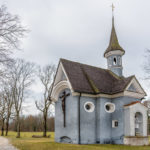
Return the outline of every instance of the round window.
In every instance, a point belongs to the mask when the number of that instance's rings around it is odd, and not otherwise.
[[[111,103],[106,103],[104,107],[105,107],[105,111],[108,113],[113,113],[115,110],[115,104]]]
[[[84,104],[84,108],[86,112],[93,112],[95,108],[95,105],[91,102],[87,102]]]
[[[108,105],[106,105],[106,110],[109,111],[110,111],[110,106]]]

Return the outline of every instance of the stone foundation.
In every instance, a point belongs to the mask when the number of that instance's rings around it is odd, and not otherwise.
[[[149,145],[149,138],[147,137],[124,137],[124,144],[127,145],[140,146]]]

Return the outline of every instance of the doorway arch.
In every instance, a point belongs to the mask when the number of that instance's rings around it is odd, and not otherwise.
[[[143,136],[143,116],[141,112],[136,112],[135,115],[135,136]]]

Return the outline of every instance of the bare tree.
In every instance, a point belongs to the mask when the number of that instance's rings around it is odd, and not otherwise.
[[[6,113],[6,99],[4,94],[1,90],[0,97],[0,114],[1,128],[1,136],[4,136],[4,129],[5,125]]]
[[[9,128],[9,123],[10,119],[13,114],[12,112],[14,112],[12,110],[14,102],[13,101],[12,89],[9,84],[11,82],[6,83],[5,81],[4,86],[5,86],[4,89],[5,98],[6,104],[6,128],[5,126],[6,133],[5,134],[7,137]]]
[[[16,115],[17,129],[17,137],[20,138],[20,115],[22,108],[22,104],[27,96],[27,91],[33,82],[34,81],[33,79],[35,71],[34,64],[32,63],[27,62],[21,59],[17,59],[13,66],[12,66],[10,70],[11,80],[12,78],[11,82],[12,94],[15,110]]]
[[[21,39],[25,37],[26,33],[29,31],[26,27],[22,26],[20,18],[16,15],[14,15],[8,12],[7,7],[5,5],[1,5],[3,6],[0,6],[0,78],[3,78],[5,75],[6,67],[14,60],[11,57],[11,55],[14,51],[16,49],[20,49],[21,47],[20,48]]]
[[[143,67],[144,71],[146,74],[145,80],[149,80],[150,78],[150,51],[148,48],[145,53],[145,61]]]
[[[4,63],[10,60],[9,55],[9,54],[13,52],[14,49],[19,49],[20,47],[20,41],[25,35],[28,30],[24,27],[21,24],[20,18],[16,15],[12,15],[12,14],[8,12],[7,7],[4,5],[3,4],[0,8],[0,44],[0,63]]]
[[[37,109],[41,111],[43,114],[43,137],[46,137],[47,135],[47,121],[49,108],[52,103],[52,101],[50,97],[50,95],[52,87],[53,80],[55,72],[56,68],[55,70],[55,65],[48,65],[44,67],[43,68],[39,67],[38,76],[41,82],[44,87],[43,95],[43,99],[39,101],[37,101],[35,102]]]

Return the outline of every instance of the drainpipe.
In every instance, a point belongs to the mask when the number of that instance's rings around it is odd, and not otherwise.
[[[81,132],[80,125],[80,105],[81,93],[79,94],[78,105],[78,128],[79,126],[78,132],[79,138],[78,136],[79,141],[78,144],[81,144],[81,135],[80,130]]]
[[[95,135],[96,141],[95,139],[96,143],[99,143],[99,141],[97,141],[98,137],[98,131],[97,133],[98,126],[97,125],[98,121],[97,123],[98,118],[98,114],[97,105],[97,101],[98,101],[96,97],[95,100]]]

